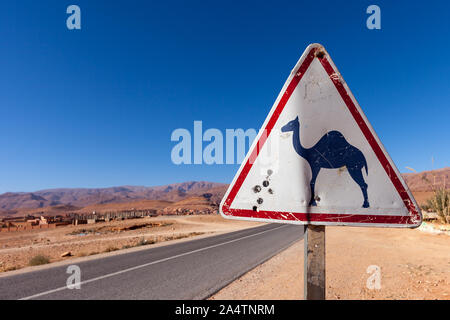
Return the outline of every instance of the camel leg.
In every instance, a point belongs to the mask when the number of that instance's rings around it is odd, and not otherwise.
[[[367,208],[370,206],[369,203],[368,199],[367,190],[368,185],[365,182],[362,173],[362,168],[351,168],[347,167],[349,173],[353,179],[360,187],[363,194],[364,199],[363,208]]]
[[[314,191],[316,179],[320,170],[320,168],[312,168],[312,176],[310,184],[311,198],[309,204],[309,206],[317,206],[315,199],[315,191]]]

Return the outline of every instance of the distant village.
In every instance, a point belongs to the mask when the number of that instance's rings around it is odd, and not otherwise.
[[[43,211],[41,214],[22,216],[24,217],[8,217],[0,218],[0,232],[12,232],[25,231],[37,229],[53,228],[71,225],[93,224],[97,223],[121,220],[142,218],[147,217],[155,217],[161,215],[195,215],[218,214],[218,210],[214,207],[210,207],[198,209],[179,208],[165,208],[161,210],[151,209],[138,210],[134,209],[119,211],[99,213],[95,211],[89,214],[83,213],[68,213],[64,215],[45,215]]]

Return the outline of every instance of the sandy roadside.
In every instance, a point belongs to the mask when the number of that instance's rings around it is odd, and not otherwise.
[[[41,255],[49,258],[50,262],[66,261],[72,259],[91,256],[95,257],[101,254],[109,253],[114,254],[132,248],[142,247],[143,242],[146,248],[164,243],[187,241],[197,237],[210,236],[226,232],[230,232],[261,225],[261,223],[231,220],[227,220],[217,215],[198,215],[196,216],[167,216],[119,221],[89,225],[69,226],[52,229],[44,229],[0,234],[0,271],[9,272],[27,267],[32,258]],[[71,257],[60,257],[64,252],[71,252]]]
[[[419,230],[345,227],[327,227],[326,241],[327,299],[450,299],[450,236],[443,234],[439,235],[425,233]],[[303,299],[303,241],[299,241],[289,248],[235,281],[214,295],[211,299]],[[367,289],[366,283],[371,274],[366,271],[371,264],[381,267],[381,290]]]

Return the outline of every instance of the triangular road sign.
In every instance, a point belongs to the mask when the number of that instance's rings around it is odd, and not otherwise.
[[[398,171],[327,52],[320,44],[310,44],[291,73],[221,203],[220,212],[226,218],[300,224],[376,226],[391,227],[418,227],[422,220],[420,209]]]

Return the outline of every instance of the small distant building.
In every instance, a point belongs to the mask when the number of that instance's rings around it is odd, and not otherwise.
[[[31,226],[36,226],[40,224],[40,219],[36,218],[32,218],[34,219],[27,219],[26,224],[26,225]]]
[[[46,225],[48,224],[48,220],[43,216],[41,216],[39,221],[39,225]]]
[[[146,211],[147,216],[151,217],[155,217],[158,216],[158,211],[155,209],[150,209]]]

